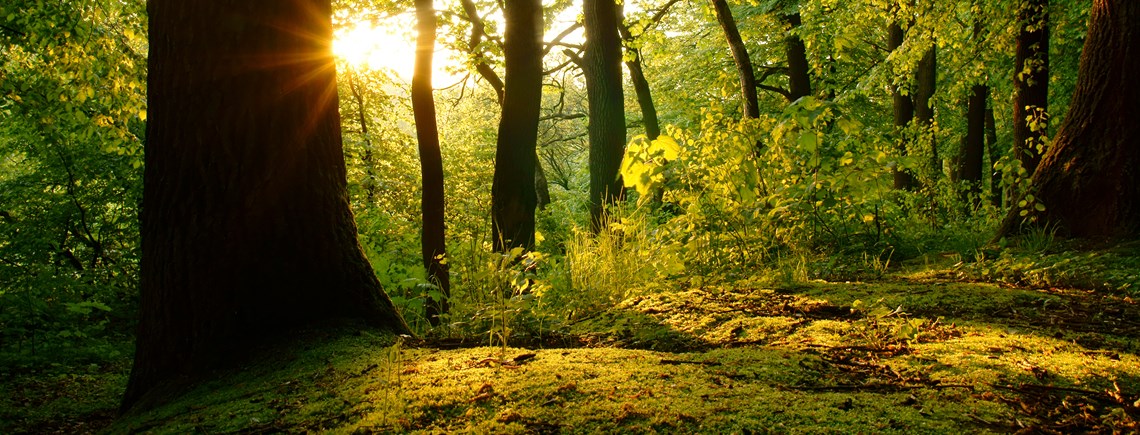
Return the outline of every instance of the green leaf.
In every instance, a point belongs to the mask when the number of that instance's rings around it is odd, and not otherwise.
[[[657,139],[653,140],[650,146],[650,154],[656,154],[659,152],[663,153],[663,157],[667,160],[675,160],[679,155],[681,149],[679,144],[671,137],[665,135],[661,135]]]
[[[817,136],[815,132],[808,132],[803,134],[799,137],[798,142],[801,148],[806,151],[810,153],[816,152],[817,148]]]

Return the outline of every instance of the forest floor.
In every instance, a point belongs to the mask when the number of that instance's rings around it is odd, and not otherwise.
[[[870,282],[806,282],[774,289],[745,281],[698,286],[666,283],[573,324],[560,333],[510,341],[504,346],[487,346],[487,340],[404,340],[367,332],[312,332],[292,346],[267,349],[267,356],[239,370],[219,374],[167,405],[113,421],[115,400],[125,381],[126,363],[91,374],[11,383],[0,388],[0,433],[218,433],[373,432],[486,433],[1009,433],[1140,432],[1140,306],[1126,294],[1055,288],[1034,289],[965,280],[951,268],[923,267],[897,271]]]

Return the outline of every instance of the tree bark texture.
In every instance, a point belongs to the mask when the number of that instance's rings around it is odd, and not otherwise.
[[[513,0],[505,3],[504,14],[505,21],[504,38],[505,88],[498,137],[492,192],[492,211],[493,245],[496,252],[505,252],[517,246],[529,250],[534,248],[535,213],[536,204],[535,175],[537,135],[542,89],[542,46],[543,24],[541,0]]]
[[[586,40],[583,70],[586,81],[588,104],[589,167],[590,179],[589,205],[592,230],[596,233],[606,226],[605,206],[615,203],[623,197],[624,192],[619,173],[626,140],[623,87],[621,74],[622,56],[618,22],[619,13],[614,0],[583,0],[584,17],[583,22]]]
[[[893,116],[895,129],[899,136],[896,140],[896,149],[900,158],[908,155],[907,145],[909,141],[905,133],[907,128],[914,117],[914,103],[909,93],[905,93],[898,85],[892,86]],[[909,170],[897,166],[892,168],[893,180],[893,188],[898,189],[913,190],[916,184],[914,176]],[[906,32],[896,20],[888,26],[888,49],[892,52],[902,46]]]
[[[1140,57],[1135,54],[1140,45],[1140,3],[1130,0],[1093,0],[1089,29],[1082,54],[1076,88],[1069,110],[1055,140],[1033,176],[1029,190],[1047,208],[1038,215],[1037,225],[1057,225],[1071,236],[1086,238],[1116,237],[1136,235],[1140,229],[1140,112],[1140,86],[1135,79],[1135,73],[1140,70]],[[998,235],[1016,232],[1021,229],[1019,207],[1012,207]]]
[[[331,51],[331,8],[329,0],[202,0],[190,2],[149,1],[148,117],[141,230],[140,313],[134,365],[123,401],[123,409],[154,404],[146,395],[165,381],[193,377],[215,367],[235,363],[252,344],[292,328],[333,319],[360,319],[402,334],[410,332],[384,293],[359,245],[348,199],[338,111],[335,68]]]
[[[448,299],[450,292],[449,268],[446,261],[444,176],[432,86],[432,57],[434,53],[436,30],[436,20],[433,0],[415,0],[418,33],[411,95],[421,165],[422,183],[421,209],[422,213],[421,254],[427,277],[432,284],[438,287],[443,297],[440,301],[429,297],[425,306],[425,315],[432,326],[439,326],[439,316],[448,312]]]
[[[1041,125],[1035,132],[1027,118],[1048,110],[1049,56],[1048,0],[1022,0],[1019,11],[1020,30],[1017,38],[1015,59],[1013,133],[1015,154],[1029,174],[1033,174],[1041,159],[1041,152],[1038,147],[1046,134],[1045,127],[1047,123]]]
[[[741,37],[734,18],[726,0],[711,0],[715,14],[725,36],[738,71],[741,87],[741,95],[745,118],[758,118],[760,114],[757,90],[757,82],[755,76],[755,71],[745,45]]]
[[[937,75],[937,48],[933,44],[925,53],[916,70],[916,89],[914,95],[914,112],[919,130],[919,143],[926,146],[929,151],[927,163],[932,179],[938,179],[942,167],[937,146],[937,141],[933,131],[934,117],[934,108],[931,100],[936,91]]]
[[[812,94],[812,89],[810,75],[810,65],[807,58],[805,45],[802,39],[794,32],[801,26],[801,18],[798,12],[794,14],[786,15],[783,19],[790,27],[789,32],[785,40],[786,54],[788,65],[789,82],[788,97],[789,102],[794,102],[798,99]]]
[[[967,103],[967,131],[958,156],[957,181],[963,181],[967,183],[967,192],[974,206],[978,205],[980,199],[985,143],[985,117],[989,95],[989,89],[987,85],[977,84],[972,87]]]

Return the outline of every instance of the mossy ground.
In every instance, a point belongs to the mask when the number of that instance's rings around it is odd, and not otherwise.
[[[558,342],[564,347],[486,347],[467,342],[398,340],[364,331],[315,332],[253,364],[215,376],[169,404],[147,412],[129,415],[104,428],[108,433],[264,433],[293,432],[370,433],[376,432],[477,433],[886,433],[1123,432],[1140,431],[1140,306],[1123,294],[1067,289],[1031,289],[962,280],[950,267],[891,274],[876,282],[807,282],[775,289],[746,281],[697,286],[670,282],[648,289],[610,309],[573,323]],[[80,407],[59,391],[43,401],[29,400],[36,386],[5,384],[1,432],[47,431],[82,432],[100,424],[58,424],[61,419],[107,418],[114,406],[113,394]],[[40,387],[117,391],[126,377],[122,370]]]

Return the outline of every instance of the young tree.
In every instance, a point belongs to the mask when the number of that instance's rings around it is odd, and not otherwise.
[[[896,140],[896,147],[899,157],[904,157],[908,154],[907,145],[909,141],[904,133],[914,117],[914,102],[909,93],[905,92],[902,86],[895,83],[892,87],[893,117],[895,130],[899,136]],[[893,53],[902,46],[905,36],[905,30],[900,23],[900,17],[895,17],[888,26],[888,50]],[[898,166],[892,168],[894,189],[914,189],[916,182],[913,173],[906,169]]]
[[[958,157],[958,165],[955,172],[957,181],[965,181],[967,185],[967,194],[975,207],[980,203],[980,199],[985,139],[985,117],[989,95],[989,87],[983,84],[975,84],[970,89],[970,94],[967,101],[967,132],[963,138]]]
[[[1036,198],[1023,197],[1029,207],[1037,200],[1045,207],[1037,217],[1036,225],[1058,225],[1071,236],[1091,238],[1135,235],[1140,229],[1140,122],[1140,85],[1132,77],[1140,68],[1140,58],[1133,53],[1140,45],[1140,4],[1131,0],[1093,0],[1089,28],[1081,58],[1076,88],[1069,110],[1055,140],[1033,175],[1029,190]],[[1023,218],[1021,207],[1012,207],[998,235],[1018,232]]]
[[[140,316],[134,365],[123,401],[124,410],[140,403],[164,381],[192,377],[217,366],[234,363],[250,345],[289,329],[334,319],[358,319],[402,334],[409,331],[382,290],[356,239],[356,229],[348,202],[331,44],[331,6],[329,0],[202,0],[191,2],[151,1],[148,5],[150,43],[148,93],[149,100],[143,200]]]
[[[1020,0],[1018,14],[1020,29],[1017,40],[1014,81],[1014,150],[1023,167],[1032,175],[1040,161],[1047,120],[1043,115],[1048,109],[1049,52],[1048,0]]]
[[[646,131],[646,135],[649,140],[655,140],[660,135],[660,128],[656,108],[653,102],[651,89],[643,70],[641,60],[642,54],[626,20],[624,12],[623,4],[618,4],[617,8],[618,14],[618,28],[623,44],[628,52],[625,62],[637,99],[642,115],[642,121]],[[659,20],[668,9],[679,0],[671,0],[654,18],[653,22]]]
[[[786,54],[788,65],[789,87],[787,96],[788,102],[793,102],[801,98],[812,94],[812,88],[810,76],[810,65],[807,58],[805,45],[801,37],[794,32],[801,26],[801,18],[798,12],[782,15],[782,21],[791,28],[785,39]]]
[[[504,12],[505,20],[504,43],[505,81],[502,114],[499,126],[492,194],[493,247],[498,252],[504,252],[514,247],[521,247],[529,250],[534,248],[535,210],[537,202],[534,182],[535,174],[537,133],[542,91],[542,37],[543,25],[541,0],[516,0],[505,3]]]
[[[589,194],[590,204],[591,229],[596,233],[606,226],[605,206],[615,203],[623,196],[623,184],[618,176],[625,146],[626,134],[621,68],[622,53],[618,29],[619,12],[614,0],[584,0],[583,4],[586,44],[583,66],[588,98],[588,117],[590,190]]]
[[[757,91],[757,82],[754,68],[738,29],[730,8],[725,0],[711,0],[715,14],[727,41],[737,69],[741,86],[741,97],[743,101],[744,116],[748,118],[758,118],[760,114]]]
[[[442,299],[429,298],[426,304],[426,316],[430,324],[436,327],[439,323],[439,315],[448,313],[447,297],[450,293],[449,269],[446,260],[444,176],[432,87],[432,57],[434,53],[436,30],[436,18],[432,0],[415,0],[418,33],[411,96],[417,135],[422,177],[422,195],[421,199],[422,219],[421,252],[424,266],[431,283],[439,288]]]
[[[937,75],[937,49],[932,41],[930,46],[925,52],[918,65],[915,73],[916,85],[914,96],[914,110],[915,120],[920,130],[918,143],[927,146],[930,152],[927,165],[932,178],[936,179],[941,172],[941,165],[938,153],[936,136],[932,130],[934,122],[934,107],[931,101],[936,91]]]

